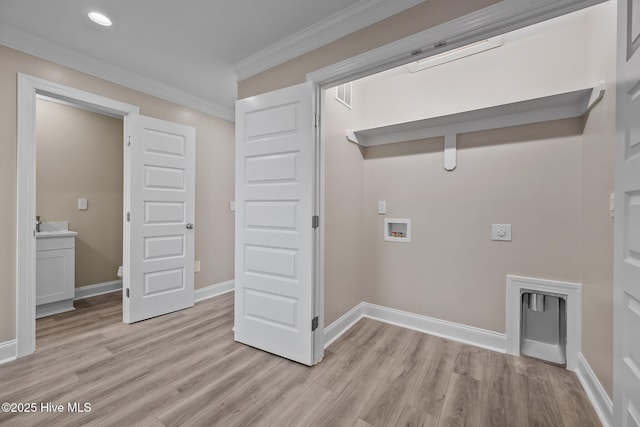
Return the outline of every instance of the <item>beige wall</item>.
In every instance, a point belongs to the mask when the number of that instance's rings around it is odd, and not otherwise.
[[[75,286],[79,287],[118,280],[117,269],[122,263],[123,168],[123,120],[44,100],[37,100],[36,115],[37,166],[36,171],[36,212],[43,221],[69,221],[71,229],[79,233],[76,239],[75,261]],[[88,199],[88,210],[77,210],[78,198]]]
[[[364,80],[365,100],[364,127],[372,127],[520,101],[588,87],[596,82],[590,73],[585,72],[587,44],[586,37],[586,19],[589,11],[582,10],[503,35],[500,47],[427,69],[412,73],[405,66]]]
[[[323,110],[323,128],[325,147],[325,165],[327,173],[325,181],[325,270],[325,326],[330,324],[363,300],[362,287],[362,235],[363,231],[362,224],[364,181],[364,165],[361,151],[357,145],[346,142],[345,130],[359,127],[362,119],[363,105],[362,92],[357,82],[353,84],[352,109],[346,107],[335,99],[335,87],[325,91]]]
[[[583,165],[582,188],[582,256],[581,273],[583,288],[583,354],[610,397],[613,397],[613,220],[609,211],[609,198],[614,189],[614,167],[616,80],[616,51],[613,47],[616,39],[616,1],[610,1],[589,11],[586,23],[588,27],[587,42],[590,48],[587,54],[587,70],[593,79],[606,82],[606,95],[592,111],[584,129],[582,159]]]
[[[390,43],[499,2],[499,0],[452,1],[447,0],[429,0],[398,14],[362,29],[278,66],[272,68],[238,83],[238,95],[239,99],[304,82],[308,73],[336,63],[362,53]]]
[[[196,288],[202,287],[228,280],[233,279],[233,216],[228,207],[228,202],[234,198],[234,128],[233,123],[79,72],[5,47],[0,46],[0,141],[3,154],[0,158],[0,196],[3,202],[0,212],[0,223],[5,225],[0,231],[0,342],[15,338],[15,311],[16,213],[17,73],[24,73],[135,105],[141,106],[141,114],[196,127],[196,232],[195,247],[196,259],[201,260],[201,272],[196,274]]]
[[[364,243],[366,298],[372,303],[501,333],[505,332],[505,281],[508,274],[574,282],[580,282],[580,235],[581,121],[574,119],[460,135],[458,139],[457,168],[450,173],[443,169],[443,139],[437,139],[367,148],[365,154]],[[410,218],[412,222],[412,243],[383,242],[383,222],[384,218]],[[491,241],[491,223],[510,223],[513,228],[513,242]],[[379,199],[387,202],[387,216],[376,215],[376,203]]]

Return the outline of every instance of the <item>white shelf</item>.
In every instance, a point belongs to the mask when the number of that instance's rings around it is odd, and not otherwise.
[[[456,167],[456,134],[549,121],[568,118],[579,117],[588,113],[591,108],[604,96],[604,82],[597,87],[578,90],[501,105],[391,125],[353,131],[347,130],[346,134],[349,141],[366,147],[436,137],[445,136],[445,169],[452,170]]]

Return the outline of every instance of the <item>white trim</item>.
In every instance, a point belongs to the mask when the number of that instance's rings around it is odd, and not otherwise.
[[[33,353],[35,349],[35,241],[33,230],[35,214],[35,90],[33,80],[18,74],[17,145],[17,177],[16,256],[16,356],[20,357]]]
[[[65,300],[57,301],[36,306],[36,319],[62,313],[73,311],[75,310],[73,299],[67,299]]]
[[[506,343],[506,338],[504,334],[412,313],[365,302],[361,302],[344,315],[327,327],[324,331],[326,342],[325,348],[335,341],[363,317],[432,335],[487,349],[496,352],[505,353]]]
[[[354,307],[326,328],[324,330],[324,340],[325,338],[324,348],[326,349],[359,321],[364,317],[364,303],[360,303]]]
[[[579,352],[578,359],[578,364],[575,372],[583,387],[604,427],[613,427],[613,404],[611,399],[586,360],[583,354]]]
[[[506,350],[508,354],[520,356],[520,342],[521,330],[520,323],[522,307],[521,302],[521,291],[528,290],[558,294],[567,295],[566,313],[567,321],[566,366],[568,370],[576,370],[578,366],[578,355],[581,351],[582,335],[582,304],[581,285],[576,283],[547,280],[526,277],[507,275],[506,286]]]
[[[324,358],[325,340],[324,332],[325,318],[325,288],[324,284],[325,264],[325,223],[324,219],[325,193],[324,187],[325,157],[325,145],[323,141],[323,124],[321,120],[319,125],[314,128],[314,165],[316,169],[314,176],[314,214],[319,216],[319,226],[314,234],[313,242],[314,246],[314,280],[314,314],[318,319],[317,329],[313,335],[313,362],[318,363]],[[322,109],[325,92],[318,84],[312,83],[313,95],[313,116],[319,119]]]
[[[90,56],[85,55],[63,46],[13,27],[4,23],[0,23],[0,44],[19,50],[26,53],[85,73],[174,103],[230,121],[234,121],[234,113],[233,109],[207,100],[124,69]]]
[[[568,13],[603,2],[604,0],[511,0],[501,2],[428,29],[313,72],[307,74],[307,79],[325,86],[331,86],[370,75],[473,43]],[[447,42],[443,47],[442,42]]]
[[[121,115],[107,113],[103,111],[98,110],[88,105],[82,105],[61,99],[40,94],[36,94],[36,99],[54,103],[90,112],[108,116],[114,118],[121,119]]]
[[[122,290],[122,280],[117,280],[79,287],[75,289],[75,295],[74,300],[79,300],[96,296],[114,292]]]
[[[18,358],[35,352],[35,220],[35,118],[36,93],[56,97],[123,117],[123,137],[129,134],[131,116],[139,114],[139,107],[24,74],[18,72],[17,151],[17,192],[16,241],[16,351]]]
[[[1,343],[0,344],[0,365],[6,363],[10,362],[16,359],[16,340],[11,340]]]
[[[230,292],[234,291],[234,280],[227,281],[212,285],[202,288],[195,289],[194,294],[194,302],[198,302],[221,295]]]
[[[363,317],[365,317],[440,337],[502,353],[505,353],[506,343],[506,338],[504,334],[456,323],[377,305],[368,303],[362,303],[364,312]]]
[[[251,55],[235,63],[234,67],[239,81],[243,80],[339,39],[345,36],[424,2],[424,0],[362,0],[357,3],[338,12]]]

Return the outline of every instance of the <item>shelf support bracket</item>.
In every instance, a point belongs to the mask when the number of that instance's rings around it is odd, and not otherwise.
[[[456,153],[457,145],[457,135],[452,133],[447,133],[444,137],[444,166],[445,170],[450,171],[454,170],[456,167],[457,157]]]
[[[592,91],[591,96],[586,109],[586,113],[589,113],[594,106],[603,98],[605,91],[605,81],[600,81],[598,86],[594,87]]]
[[[354,131],[350,130],[346,130],[346,136],[349,141],[358,145],[360,145],[358,141],[358,137],[356,135]]]

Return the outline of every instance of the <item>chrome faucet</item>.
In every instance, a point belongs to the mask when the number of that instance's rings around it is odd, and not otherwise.
[[[40,221],[40,216],[36,216],[36,232],[40,232],[40,226],[42,223],[41,219]]]

